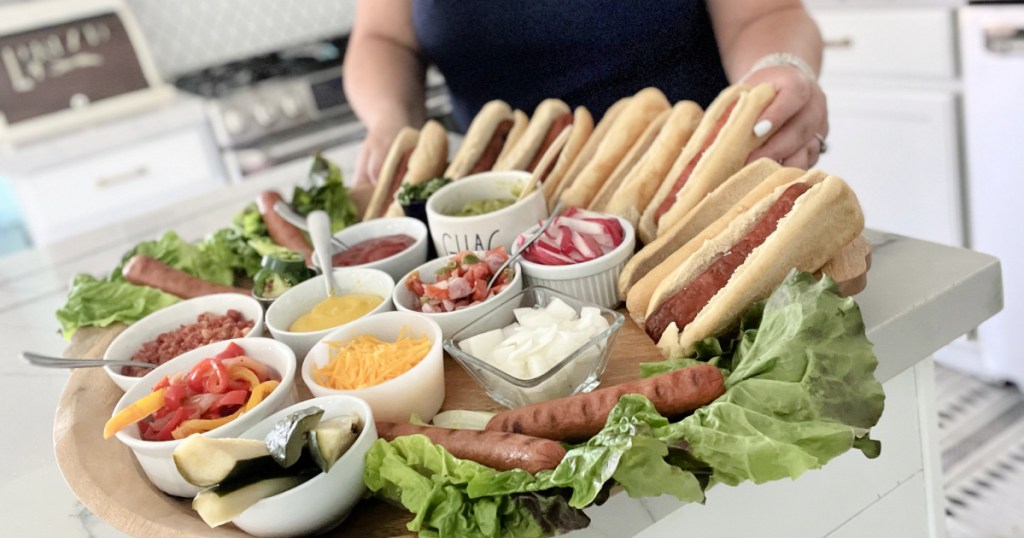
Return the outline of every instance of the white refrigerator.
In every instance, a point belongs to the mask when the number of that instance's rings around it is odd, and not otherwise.
[[[992,381],[1011,381],[1024,391],[1024,242],[1024,3],[1002,3],[966,6],[960,10],[960,42],[963,79],[965,142],[968,178],[965,184],[967,245],[972,249],[997,256],[1002,264],[1004,310],[983,324],[973,333],[936,354],[936,359],[943,364]]]

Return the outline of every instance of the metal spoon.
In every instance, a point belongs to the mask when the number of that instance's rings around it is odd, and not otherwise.
[[[510,255],[508,259],[502,264],[494,274],[488,283],[487,287],[488,291],[492,288],[499,275],[524,252],[531,245],[542,236],[551,225],[562,209],[563,203],[560,199],[556,204],[548,218],[544,222],[536,233],[526,241]]]
[[[21,354],[22,359],[31,364],[36,366],[54,368],[74,368],[108,366],[134,366],[144,368],[155,368],[160,365],[145,362],[126,360],[77,359],[61,358],[42,355],[27,351],[23,351]]]
[[[290,205],[282,201],[278,201],[273,206],[274,210],[288,223],[302,230],[309,232],[309,228],[307,224],[307,219],[292,209]],[[347,250],[348,246],[342,241],[332,236],[331,235],[330,242],[335,248],[342,250]]]
[[[307,218],[307,224],[315,252],[324,277],[327,297],[336,296],[332,271],[332,249],[330,243],[331,232],[330,219],[326,212],[321,210],[311,211]]]

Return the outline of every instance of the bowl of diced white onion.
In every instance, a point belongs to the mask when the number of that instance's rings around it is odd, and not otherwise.
[[[618,312],[575,298],[545,287],[535,286],[527,288],[513,296],[500,306],[469,324],[444,341],[444,349],[463,366],[492,399],[508,407],[517,407],[592,390],[597,386],[618,332],[624,322],[624,316]]]

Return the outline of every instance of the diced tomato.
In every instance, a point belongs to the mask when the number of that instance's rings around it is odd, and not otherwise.
[[[205,392],[205,384],[204,382],[206,373],[212,368],[213,359],[206,359],[192,367],[186,376],[186,383],[193,392]]]
[[[424,291],[423,295],[429,298],[443,301],[448,299],[449,295],[447,287],[447,281],[442,281],[436,284],[429,284],[424,286]]]
[[[169,377],[165,376],[152,387],[152,391],[155,391],[164,388],[168,387],[170,385],[170,381]]]
[[[484,301],[487,297],[487,282],[481,279],[474,281],[473,288],[473,292],[472,297],[473,301]]]
[[[424,287],[419,275],[418,272],[414,272],[406,279],[406,285],[413,294],[418,297],[422,297],[424,294]]]
[[[222,352],[218,353],[215,357],[217,359],[227,359],[236,357],[241,356],[245,354],[245,350],[235,342],[231,342]]]
[[[214,403],[209,410],[217,415],[215,418],[226,416],[234,412],[237,408],[245,403],[248,399],[249,391],[245,390],[236,390],[225,393],[216,403]]]

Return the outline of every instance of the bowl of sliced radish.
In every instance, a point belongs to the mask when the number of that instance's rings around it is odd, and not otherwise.
[[[545,286],[579,299],[607,308],[612,308],[620,302],[617,289],[619,275],[636,247],[634,227],[624,218],[575,208],[571,208],[555,219],[547,231],[522,254],[520,262],[526,284],[530,286]],[[537,224],[519,235],[514,242],[513,248],[517,248],[536,233],[541,225]]]

